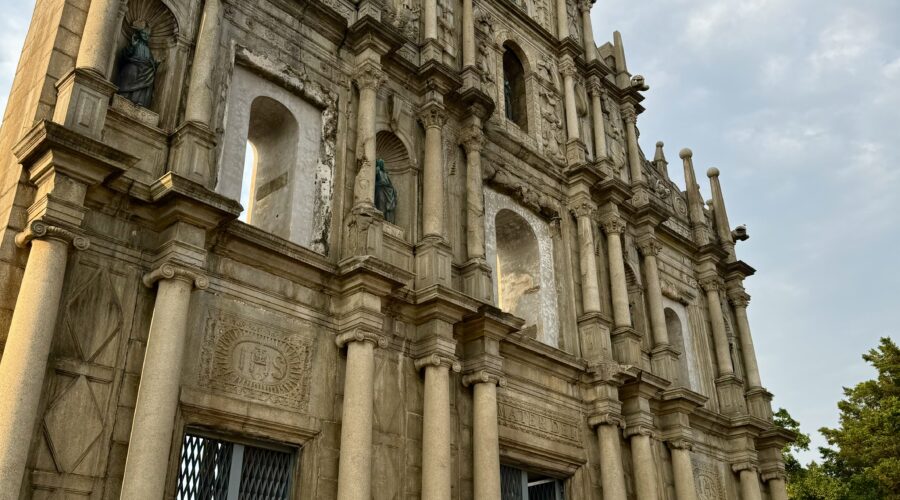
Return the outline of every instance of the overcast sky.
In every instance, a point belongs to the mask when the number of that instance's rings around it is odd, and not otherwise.
[[[683,186],[678,150],[691,147],[704,194],[709,197],[705,169],[719,166],[731,223],[748,225],[752,239],[738,244],[738,256],[758,269],[758,275],[749,279],[751,324],[764,383],[775,395],[774,405],[788,408],[812,437],[814,447],[825,443],[815,430],[838,423],[836,405],[843,387],[871,377],[874,373],[859,357],[884,335],[898,339],[900,272],[900,169],[900,0],[598,0],[592,15],[598,44],[611,39],[613,30],[622,31],[630,72],[644,75],[651,86],[639,124],[643,149],[652,156],[655,141],[664,140],[672,177]],[[4,109],[34,0],[0,0],[0,91],[0,109]],[[817,458],[813,451],[802,458]]]

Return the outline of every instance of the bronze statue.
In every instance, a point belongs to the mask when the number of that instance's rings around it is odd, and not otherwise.
[[[385,164],[383,159],[378,159],[376,162],[375,203],[377,209],[382,212],[386,221],[391,223],[395,223],[395,212],[397,205],[397,193],[385,168]]]
[[[120,66],[117,79],[118,93],[138,106],[149,108],[152,102],[155,79],[159,64],[152,55],[149,45],[150,34],[149,29],[135,25],[130,44],[123,49],[120,55]]]

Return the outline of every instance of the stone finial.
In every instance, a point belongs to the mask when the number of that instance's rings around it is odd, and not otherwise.
[[[664,142],[659,140],[656,144],[656,149],[654,157],[654,162],[666,161],[664,150]]]
[[[712,178],[717,177],[721,174],[720,173],[719,169],[715,167],[712,167],[707,170],[707,177]]]
[[[688,148],[683,148],[679,153],[680,158],[683,160],[691,159],[693,155],[692,149]]]

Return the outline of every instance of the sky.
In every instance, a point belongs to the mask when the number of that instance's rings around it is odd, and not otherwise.
[[[710,198],[705,169],[719,167],[731,225],[747,224],[752,238],[737,245],[738,256],[759,270],[746,284],[753,297],[749,312],[764,385],[776,395],[772,406],[787,408],[813,440],[813,450],[801,455],[802,462],[819,458],[815,448],[825,444],[816,429],[836,425],[843,386],[851,386],[875,374],[860,356],[886,335],[900,341],[897,315],[900,311],[900,168],[900,0],[597,0],[592,16],[597,44],[611,40],[614,29],[622,32],[630,72],[644,75],[650,87],[644,104],[647,109],[639,118],[642,147],[651,156],[657,139],[665,142],[671,177],[683,187],[679,149],[690,146],[705,197]],[[34,0],[0,0],[0,88],[0,109],[4,109],[31,13]]]

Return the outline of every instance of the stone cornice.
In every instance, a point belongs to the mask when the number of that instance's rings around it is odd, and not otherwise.
[[[226,222],[237,219],[243,209],[238,202],[210,190],[200,184],[172,172],[168,172],[151,185],[151,198],[157,208],[154,212],[156,216],[154,224],[158,229],[163,229],[177,222],[186,222],[195,226],[208,230],[215,228]]]

